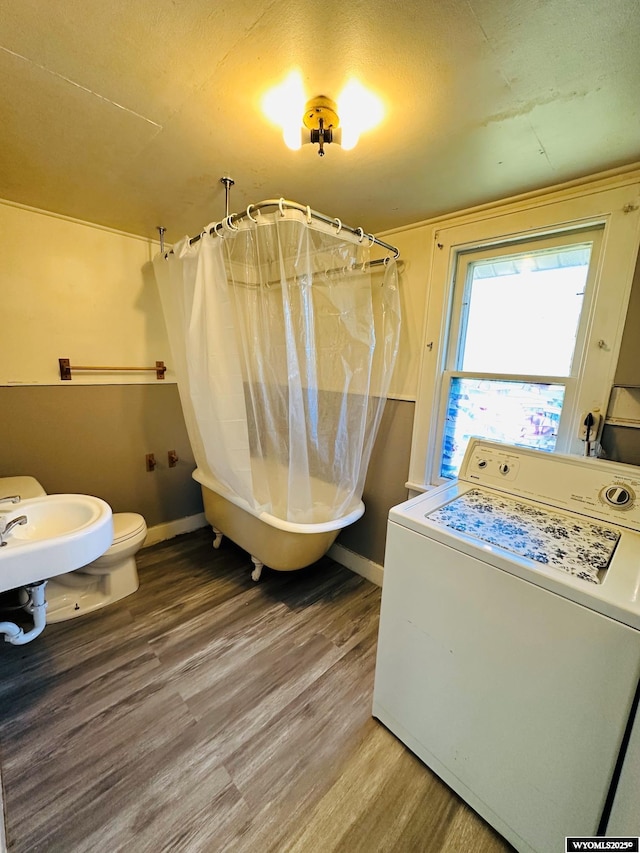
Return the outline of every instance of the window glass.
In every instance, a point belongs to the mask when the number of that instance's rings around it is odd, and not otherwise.
[[[511,256],[475,261],[468,264],[462,308],[457,364],[457,370],[490,373],[566,376],[570,374],[589,266],[591,242],[549,250],[531,251]]]
[[[470,437],[475,436],[552,452],[555,447],[565,391],[564,385],[510,380],[500,380],[458,377],[451,377],[444,424],[440,477],[453,478],[457,476]]]

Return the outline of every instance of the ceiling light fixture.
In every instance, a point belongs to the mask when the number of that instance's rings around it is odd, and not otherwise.
[[[309,143],[319,145],[318,153],[321,157],[325,155],[324,145],[334,142],[341,143],[341,129],[336,103],[328,97],[320,95],[310,100],[306,104],[302,122],[304,127],[309,131]]]
[[[323,94],[307,100],[300,73],[293,71],[280,85],[275,87],[266,94],[263,101],[263,110],[267,117],[282,128],[285,143],[291,150],[298,150],[304,143],[318,144],[318,155],[325,156],[324,146],[333,143],[339,144],[345,150],[355,147],[362,133],[376,126],[384,117],[384,108],[379,98],[369,91],[356,80],[352,80],[347,84],[336,102]]]

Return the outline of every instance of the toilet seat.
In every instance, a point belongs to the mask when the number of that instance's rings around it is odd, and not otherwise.
[[[137,574],[135,570],[134,555],[142,545],[147,535],[147,528],[145,520],[142,516],[136,513],[115,513],[113,517],[114,535],[111,546],[98,558],[77,571],[82,574],[101,575],[123,567],[128,563],[135,576],[137,589]]]
[[[113,513],[113,523],[114,533],[112,546],[120,544],[141,534],[146,527],[146,523],[144,519],[140,514],[127,512],[125,513]]]

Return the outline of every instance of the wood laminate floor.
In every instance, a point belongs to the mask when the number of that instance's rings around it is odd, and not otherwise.
[[[250,581],[248,556],[227,541],[214,552],[209,532],[202,530],[147,549],[139,554],[140,588],[135,595],[89,616],[47,627],[41,637],[25,647],[0,646],[0,763],[4,788],[7,842],[9,853],[151,851],[362,853],[419,851],[491,853],[512,849],[371,715],[371,707],[380,589],[326,558],[304,571],[288,573],[265,572],[259,585]]]

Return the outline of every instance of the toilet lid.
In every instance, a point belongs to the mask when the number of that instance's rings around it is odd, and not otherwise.
[[[33,476],[13,476],[9,477],[0,478],[0,496],[5,496],[17,494],[24,500],[31,498],[45,496],[46,492],[39,482]]]
[[[136,513],[115,513],[113,516],[113,525],[114,529],[113,544],[121,542],[137,535],[147,527],[144,518],[140,515]]]

